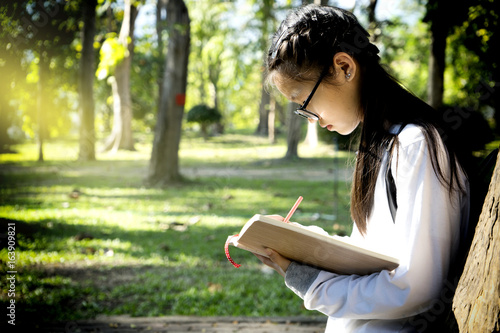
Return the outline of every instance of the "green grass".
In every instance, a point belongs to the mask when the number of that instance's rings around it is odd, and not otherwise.
[[[6,234],[8,222],[16,224],[16,313],[18,321],[62,321],[96,317],[100,314],[114,315],[151,316],[172,315],[237,316],[315,315],[303,308],[301,300],[285,287],[281,277],[275,273],[270,274],[253,255],[235,248],[231,249],[232,257],[243,267],[236,269],[226,260],[223,247],[227,236],[238,232],[246,221],[255,213],[285,215],[300,194],[305,198],[293,218],[297,222],[322,226],[330,232],[349,233],[351,226],[348,216],[349,184],[343,180],[335,185],[331,177],[321,178],[311,172],[346,167],[351,159],[348,153],[338,154],[336,163],[330,146],[321,146],[315,149],[300,146],[299,154],[306,158],[291,162],[278,159],[286,153],[284,144],[271,145],[263,138],[240,135],[226,135],[204,142],[195,138],[183,139],[181,151],[181,170],[188,180],[183,184],[162,188],[148,188],[143,185],[151,149],[147,144],[138,144],[136,152],[120,152],[116,154],[99,154],[96,162],[76,162],[77,143],[73,142],[53,142],[45,145],[46,162],[38,164],[35,144],[27,144],[14,147],[20,154],[0,154],[0,234]],[[204,176],[202,170],[237,169],[242,176]],[[3,277],[0,281],[0,307],[5,308],[9,301],[7,280]],[[0,249],[0,275],[7,276],[7,248]],[[269,177],[243,177],[253,170],[276,171]],[[280,174],[293,171],[302,176],[295,180],[283,179]]]

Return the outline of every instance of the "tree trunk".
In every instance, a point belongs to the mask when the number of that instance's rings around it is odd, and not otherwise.
[[[156,11],[156,28],[158,47],[158,73],[161,74],[157,76],[158,92],[157,105],[160,105],[162,92],[163,79],[162,75],[164,72],[164,50],[163,31],[165,30],[166,14],[166,10],[167,0],[157,0]]]
[[[45,117],[48,109],[47,105],[49,102],[49,97],[45,88],[48,82],[48,78],[50,70],[48,56],[43,55],[46,53],[43,49],[40,51],[39,60],[38,78],[37,89],[37,110],[38,132],[38,161],[43,163],[44,159],[44,153],[43,148],[44,142],[47,136],[48,136]]]
[[[168,48],[162,92],[158,109],[158,115],[150,162],[148,180],[150,184],[178,182],[182,179],[179,169],[179,158],[178,153],[181,135],[182,122],[184,111],[184,103],[187,81],[187,73],[190,39],[190,22],[188,10],[183,0],[169,0],[167,4],[167,19],[169,35]]]
[[[318,143],[318,135],[317,122],[312,123],[308,121],[308,124],[306,136],[304,143],[308,145],[309,147],[313,148],[317,147]]]
[[[450,5],[448,1],[442,2],[435,1],[432,5],[431,14],[432,18],[430,22],[431,40],[429,62],[429,75],[427,89],[427,100],[428,104],[437,109],[441,107],[443,102],[444,80],[445,60],[446,42],[449,26],[449,20],[443,18],[448,15],[447,10]]]
[[[264,136],[268,136],[269,132],[269,112],[270,96],[265,87],[266,77],[266,72],[264,68],[262,69],[261,84],[261,99],[259,107],[259,122],[255,134]],[[273,10],[274,0],[263,0],[256,2],[261,5],[258,16],[260,17],[262,23],[261,34],[259,42],[261,50],[265,50],[268,46],[268,41],[270,30],[273,26],[274,19],[273,14]],[[265,64],[267,59],[267,52],[264,51],[263,60],[262,64]]]
[[[500,214],[500,161],[497,156],[497,162],[479,220],[465,266],[464,270],[457,287],[453,300],[453,309],[460,332],[500,332],[500,224],[499,220]]]
[[[318,134],[317,127],[316,123],[308,123],[306,135],[304,142],[306,144],[310,147],[313,148],[317,146],[318,144]],[[328,1],[326,0],[303,0],[301,5],[306,5],[310,3],[313,3],[317,5],[328,5]]]
[[[437,109],[441,107],[443,102],[444,80],[445,53],[446,43],[446,35],[442,35],[438,33],[433,33],[432,36],[430,57],[429,60],[429,76],[427,89],[428,99],[428,104]]]
[[[135,19],[137,15],[137,8],[131,4],[131,0],[125,0],[125,6],[124,17],[120,31],[119,38],[120,43],[128,48],[128,53],[121,62],[117,64],[114,75],[114,79],[110,79],[113,93],[113,111],[114,117],[112,133],[106,141],[104,149],[106,151],[110,150],[115,152],[119,149],[130,150],[135,150],[132,132],[132,113],[130,89],[130,78],[131,62],[133,54],[134,44],[133,36]]]
[[[301,134],[300,127],[302,120],[302,118],[294,114],[294,111],[297,105],[291,102],[288,105],[288,122],[287,145],[287,150],[286,154],[284,158],[287,159],[295,159],[299,158],[298,153],[298,146],[300,139]]]
[[[265,136],[269,135],[269,113],[270,97],[269,93],[265,90],[265,72],[262,76],[261,99],[259,109],[259,121],[257,129],[255,134]]]
[[[80,88],[79,96],[80,104],[80,116],[81,122],[80,127],[79,150],[79,160],[90,161],[95,160],[95,131],[94,127],[95,121],[93,88],[95,68],[94,67],[94,49],[93,45],[96,28],[95,24],[97,0],[88,0],[83,3],[83,20],[84,24],[82,42],[82,49],[79,78]]]
[[[495,122],[495,133],[500,136],[500,66],[498,65],[497,65],[492,74],[493,74],[493,80],[495,83],[495,87],[494,85],[492,93],[493,95],[493,103],[495,110],[494,116]],[[500,32],[497,32],[497,35],[500,35]]]
[[[275,127],[276,113],[276,107],[277,103],[275,98],[273,97],[272,96],[269,107],[268,128],[268,135],[269,141],[272,145],[276,143]]]

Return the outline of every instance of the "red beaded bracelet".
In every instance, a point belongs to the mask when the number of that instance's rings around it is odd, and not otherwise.
[[[239,234],[234,235],[229,237],[228,238],[225,244],[225,253],[227,258],[232,265],[237,268],[241,267],[241,265],[240,264],[236,264],[232,258],[231,257],[229,253],[229,244],[232,239],[239,236]]]

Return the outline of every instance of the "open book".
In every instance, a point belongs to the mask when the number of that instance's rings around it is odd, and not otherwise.
[[[271,248],[288,259],[340,274],[352,274],[365,275],[384,270],[394,270],[399,264],[398,259],[371,251],[353,244],[342,237],[325,235],[292,223],[287,223],[268,217],[257,214],[252,217],[244,226],[238,236],[228,236],[227,244],[267,257],[265,248]]]

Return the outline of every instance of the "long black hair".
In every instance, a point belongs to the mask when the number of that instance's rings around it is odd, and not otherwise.
[[[450,192],[454,190],[466,191],[459,179],[459,164],[453,143],[447,133],[446,125],[441,114],[407,90],[381,65],[377,47],[369,41],[369,34],[359,23],[357,19],[352,13],[335,7],[312,5],[307,5],[292,12],[288,15],[272,38],[267,58],[267,66],[268,79],[272,82],[276,74],[295,81],[316,81],[324,68],[333,66],[333,56],[339,52],[346,52],[358,61],[360,68],[361,86],[362,126],[351,194],[351,215],[361,233],[366,232],[366,221],[372,211],[374,200],[374,191],[383,156],[390,142],[398,143],[396,136],[388,131],[394,124],[414,124],[420,127],[425,135],[430,153],[432,165],[438,178],[443,185],[448,187]],[[449,163],[449,170],[444,170],[439,163],[440,143],[443,141]],[[337,73],[331,73],[324,80],[331,80]]]

